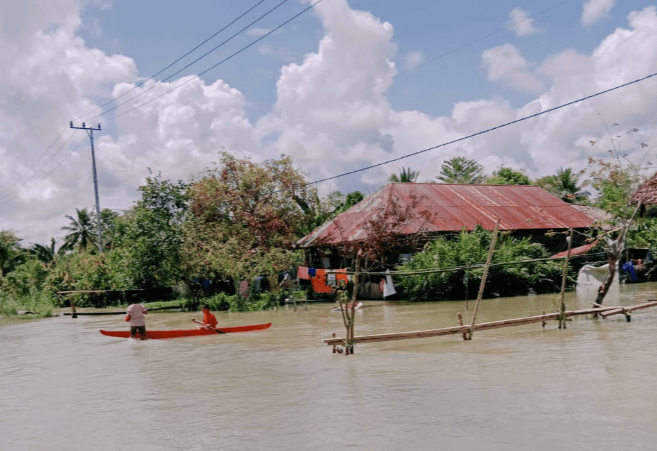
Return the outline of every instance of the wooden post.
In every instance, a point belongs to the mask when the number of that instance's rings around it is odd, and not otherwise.
[[[457,314],[459,325],[462,326],[464,325],[461,313],[459,311]],[[463,340],[468,340],[467,334],[465,333],[462,334]]]
[[[546,326],[547,322],[545,321],[542,322],[542,327],[544,328]],[[546,311],[544,311],[541,313],[545,316],[546,315]]]
[[[71,317],[73,318],[77,318],[77,315],[75,307],[75,301],[74,297],[75,295],[72,296],[70,300],[71,313]]]
[[[475,306],[473,313],[472,323],[468,332],[468,340],[472,339],[473,332],[476,321],[476,317],[481,300],[483,296],[484,289],[491,261],[497,238],[499,226],[499,219],[498,219],[495,227],[485,266]]]
[[[560,297],[560,304],[559,329],[566,329],[566,324],[565,311],[566,311],[564,299],[566,285],[569,260],[571,249],[572,248],[573,234],[572,228],[570,228],[568,234],[567,239],[568,243],[567,254],[564,263],[562,282]]]

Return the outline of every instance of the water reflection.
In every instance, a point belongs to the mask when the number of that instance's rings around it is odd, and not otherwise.
[[[629,324],[622,316],[596,320],[577,318],[564,330],[558,330],[555,322],[476,332],[472,341],[465,342],[458,336],[357,345],[354,357],[335,354],[321,340],[343,331],[341,316],[325,304],[304,308],[242,314],[218,313],[220,324],[274,323],[268,331],[172,340],[131,341],[100,336],[98,329],[125,329],[121,317],[64,317],[0,327],[0,449],[111,450],[135,447],[144,450],[261,450],[356,449],[397,450],[476,449],[497,450],[556,449],[653,449],[656,438],[655,350],[657,343],[657,308],[638,311]],[[456,325],[458,311],[469,324],[474,304],[461,302],[409,304],[369,302],[357,314],[356,334],[411,331]],[[476,316],[480,322],[539,314],[556,309],[557,295],[485,300]],[[657,298],[656,284],[620,286],[620,299],[609,296],[604,304],[634,304]],[[151,313],[148,326],[157,329],[192,327],[192,313]],[[570,292],[566,297],[567,309],[588,308],[592,299]]]

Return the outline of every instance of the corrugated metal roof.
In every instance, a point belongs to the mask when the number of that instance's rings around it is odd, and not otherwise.
[[[599,243],[596,241],[594,242],[571,249],[570,254],[572,256],[581,255],[587,253]],[[549,258],[555,259],[560,258],[565,258],[568,254],[568,250],[553,255]]]
[[[391,183],[312,232],[297,243],[299,247],[318,247],[367,239],[366,223],[385,216],[397,233],[410,234],[421,232],[451,232],[463,229],[472,230],[478,225],[490,230],[494,229],[497,219],[500,219],[500,230],[525,230],[587,228],[593,224],[592,219],[572,206],[537,186],[525,185],[456,185],[433,183]]]

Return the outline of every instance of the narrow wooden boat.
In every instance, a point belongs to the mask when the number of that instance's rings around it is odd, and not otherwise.
[[[210,335],[216,335],[228,333],[244,332],[268,329],[272,323],[265,323],[263,324],[247,325],[243,326],[221,327],[214,330],[203,329],[153,330],[147,330],[146,334],[147,338],[154,339],[164,339],[186,337]],[[120,338],[130,338],[129,330],[115,331],[100,330],[101,334],[108,336]],[[139,337],[138,332],[136,337]]]

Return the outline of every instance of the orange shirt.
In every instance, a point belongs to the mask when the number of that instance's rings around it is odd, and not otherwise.
[[[216,328],[218,322],[214,314],[212,314],[209,310],[205,310],[204,309],[202,322]]]

